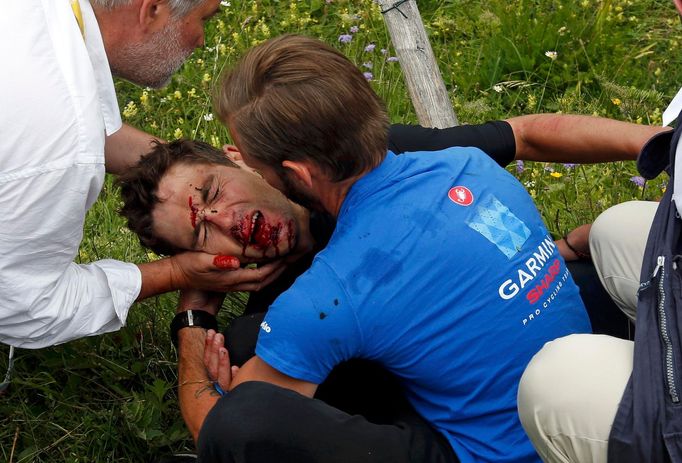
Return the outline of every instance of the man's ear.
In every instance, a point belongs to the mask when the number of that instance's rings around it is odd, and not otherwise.
[[[140,0],[140,7],[138,16],[140,25],[143,31],[147,33],[157,32],[163,29],[171,20],[171,11],[167,0]]]
[[[286,169],[293,174],[294,177],[309,189],[313,188],[313,175],[312,166],[305,162],[287,160],[282,162],[282,166]]]
[[[236,162],[237,161],[242,161],[243,159],[241,153],[235,145],[225,144],[222,148],[227,157],[231,160]]]

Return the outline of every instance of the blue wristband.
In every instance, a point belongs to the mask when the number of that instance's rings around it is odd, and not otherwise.
[[[213,383],[215,391],[222,397],[226,395],[228,393],[222,389],[218,383],[219,382],[215,382]]]

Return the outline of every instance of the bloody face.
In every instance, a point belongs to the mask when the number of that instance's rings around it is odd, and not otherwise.
[[[159,201],[152,214],[155,234],[181,249],[202,251],[214,254],[226,254],[240,256],[241,261],[253,261],[277,257],[289,253],[295,244],[299,227],[296,220],[295,205],[255,174],[246,169],[210,164],[189,164],[179,163],[170,168],[159,183],[157,194]]]

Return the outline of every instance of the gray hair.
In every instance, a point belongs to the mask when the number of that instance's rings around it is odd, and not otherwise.
[[[167,0],[172,14],[176,18],[180,18],[185,16],[191,12],[195,8],[199,6],[204,0]],[[124,6],[131,4],[134,0],[90,0],[91,4],[109,10]]]

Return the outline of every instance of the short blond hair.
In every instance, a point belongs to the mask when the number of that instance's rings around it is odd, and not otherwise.
[[[325,172],[331,181],[339,181],[361,174],[379,165],[386,154],[389,123],[383,102],[374,92],[361,71],[340,52],[317,39],[295,35],[285,35],[265,42],[249,51],[233,69],[225,71],[219,80],[214,97],[214,107],[221,120],[236,134],[240,147],[245,154],[281,171],[282,162],[286,160],[296,161],[311,160]]]

